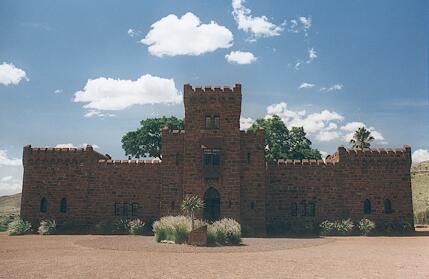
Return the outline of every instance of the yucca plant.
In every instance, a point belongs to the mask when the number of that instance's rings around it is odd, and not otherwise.
[[[375,139],[374,138],[371,134],[371,131],[367,129],[364,127],[359,127],[355,132],[352,139],[351,138],[350,142],[353,148],[369,148],[370,146],[370,142]]]
[[[196,211],[204,207],[204,203],[198,196],[188,195],[184,198],[181,207],[185,214],[191,218],[191,230],[194,230],[194,215]]]

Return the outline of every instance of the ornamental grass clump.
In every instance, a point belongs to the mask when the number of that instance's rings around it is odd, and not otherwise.
[[[323,235],[329,235],[333,234],[334,231],[336,226],[334,222],[331,222],[327,220],[326,220],[319,224],[320,234]]]
[[[56,228],[56,224],[55,220],[42,220],[38,229],[38,233],[42,235],[49,235],[55,233]]]
[[[143,234],[144,230],[145,223],[143,222],[139,219],[133,219],[135,220],[130,220],[128,224],[129,229],[129,233],[133,235],[139,235]]]
[[[337,221],[336,224],[336,232],[342,235],[348,235],[352,233],[354,228],[354,225],[352,220],[350,219],[344,219],[346,220]]]
[[[15,235],[22,235],[30,231],[31,229],[31,225],[29,222],[25,221],[18,217],[8,224],[8,230],[7,228],[8,235],[14,236]]]
[[[157,243],[164,240],[173,241],[178,244],[187,242],[188,237],[191,230],[192,222],[190,218],[183,216],[166,216],[153,223],[153,231],[155,235]]]
[[[353,233],[354,225],[352,220],[350,219],[346,219],[344,220],[340,220],[332,222],[327,220],[319,224],[319,228],[321,236],[322,235],[349,235]]]
[[[375,223],[370,220],[366,218],[362,218],[357,225],[358,229],[361,234],[366,236],[366,235],[370,234],[370,232],[374,230],[376,226]]]
[[[215,242],[224,245],[237,245],[241,243],[241,227],[239,223],[233,219],[229,218],[224,218],[223,220],[217,221],[212,224],[208,226],[208,243],[213,245],[213,238],[215,234]]]

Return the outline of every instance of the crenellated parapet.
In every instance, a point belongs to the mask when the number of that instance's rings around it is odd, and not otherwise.
[[[238,83],[233,86],[232,87],[227,85],[223,86],[224,87],[218,86],[212,87],[209,85],[203,86],[205,87],[199,86],[195,86],[195,88],[194,88],[189,84],[185,84],[184,86],[184,90],[185,96],[188,95],[198,95],[223,94],[223,93],[230,94],[234,93],[239,94],[241,94],[241,84]]]
[[[159,160],[110,160],[100,159],[102,160],[98,160],[98,165],[101,166],[120,166],[129,167],[133,166],[138,167],[157,167],[161,165],[161,161]]]
[[[95,151],[91,145],[88,145],[84,148],[51,148],[47,147],[43,148],[32,147],[31,145],[26,145],[23,150],[23,162],[24,166],[31,164],[82,164],[90,162],[95,162],[99,159],[108,159],[108,157],[99,153]]]
[[[304,159],[302,160],[278,160],[272,165],[279,167],[297,166],[301,167],[302,166],[310,166],[314,167],[323,166],[331,167],[335,166],[336,162],[321,160],[312,160]]]
[[[409,145],[405,145],[401,148],[357,148],[347,149],[342,146],[338,147],[338,151],[326,160],[334,160],[340,162],[367,161],[371,160],[380,161],[395,161],[395,160],[403,162],[411,163],[411,149]]]

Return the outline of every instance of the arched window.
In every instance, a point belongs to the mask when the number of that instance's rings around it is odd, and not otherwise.
[[[387,214],[391,214],[392,212],[392,205],[390,200],[389,199],[385,199],[384,202],[384,213]]]
[[[371,203],[369,199],[366,199],[364,202],[364,214],[371,214],[372,209],[371,208]]]
[[[47,199],[44,197],[43,197],[40,202],[40,212],[46,213],[47,211],[48,204],[47,203]]]
[[[62,213],[66,213],[67,209],[67,202],[66,198],[62,198],[60,202],[60,212]]]
[[[297,216],[297,203],[292,203],[291,206],[291,216]]]

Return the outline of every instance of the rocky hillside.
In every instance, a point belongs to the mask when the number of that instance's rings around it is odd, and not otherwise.
[[[411,169],[411,175],[413,195],[414,215],[415,215],[416,223],[429,223],[429,160],[421,163],[413,165]]]

